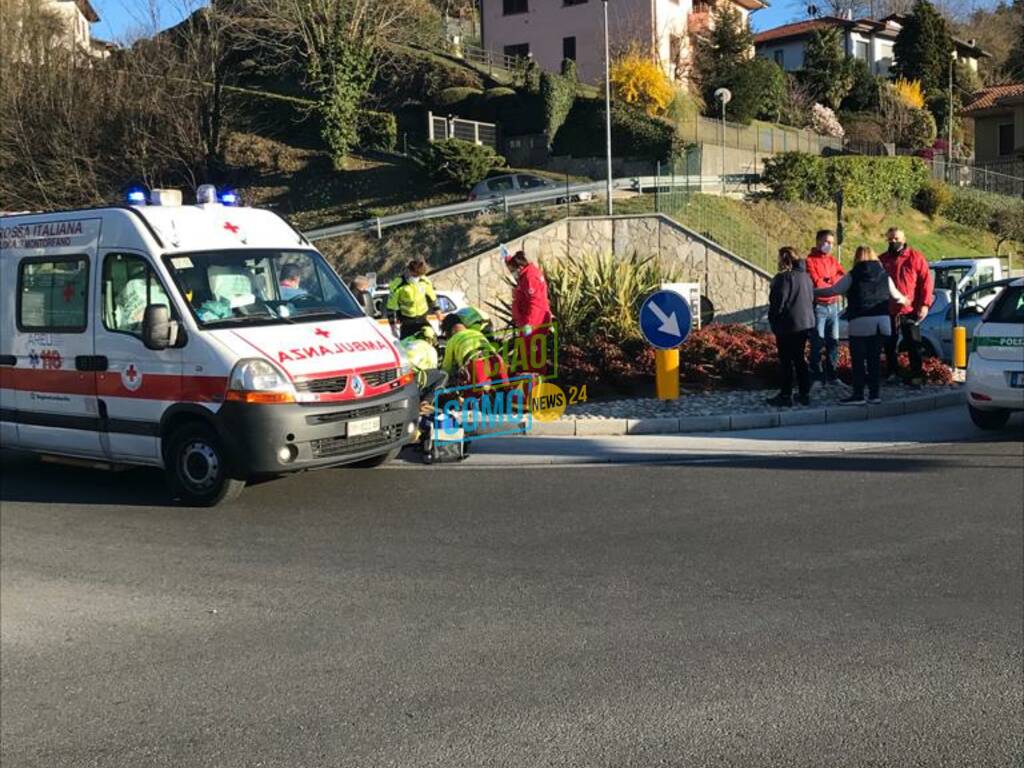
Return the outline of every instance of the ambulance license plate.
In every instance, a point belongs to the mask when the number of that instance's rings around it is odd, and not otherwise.
[[[348,422],[346,436],[349,437],[354,437],[372,433],[380,430],[380,417],[376,416],[370,418],[355,420]]]

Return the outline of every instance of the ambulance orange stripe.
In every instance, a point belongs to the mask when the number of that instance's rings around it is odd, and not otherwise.
[[[98,373],[58,370],[2,369],[0,385],[8,389],[59,394],[89,395],[158,400],[170,400],[186,402],[222,402],[227,385],[227,378],[216,376],[184,376],[169,374],[142,374],[142,384],[135,392],[124,387],[119,373],[113,372]]]

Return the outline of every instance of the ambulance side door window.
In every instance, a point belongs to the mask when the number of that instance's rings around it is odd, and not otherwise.
[[[87,327],[87,299],[89,279],[89,261],[83,256],[27,258],[19,263],[17,302],[17,325],[19,330],[26,333],[84,333]]]
[[[102,281],[102,321],[105,328],[110,331],[129,334],[142,339],[142,324],[146,306],[153,304],[164,304],[175,315],[174,307],[157,275],[147,260],[139,255],[111,253],[104,258]]]

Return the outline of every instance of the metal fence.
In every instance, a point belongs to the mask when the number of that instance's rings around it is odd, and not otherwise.
[[[499,70],[510,75],[518,74],[525,68],[527,59],[523,57],[508,56],[502,53],[498,53],[467,43],[460,45],[458,52],[466,61],[488,69],[489,73],[493,74],[494,70]]]
[[[790,151],[798,151],[821,155],[826,149],[838,151],[842,149],[842,139],[822,135],[806,130],[773,125],[756,124],[744,125],[725,121],[724,126],[721,120],[697,116],[693,120],[680,122],[678,126],[679,134],[683,140],[698,143],[721,144],[727,147],[753,150],[759,153],[776,153]]]
[[[445,117],[435,115],[428,111],[427,117],[428,127],[428,138],[430,142],[453,138],[488,146],[497,151],[498,147],[498,128],[496,124],[488,123],[449,116]]]
[[[1024,177],[992,170],[985,166],[945,163],[943,156],[936,156],[930,163],[933,178],[944,181],[955,187],[968,187],[991,193],[1020,198],[1024,198]]]

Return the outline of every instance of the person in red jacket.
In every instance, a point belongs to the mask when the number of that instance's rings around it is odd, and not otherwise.
[[[838,381],[836,372],[839,348],[839,296],[816,296],[814,302],[815,326],[811,334],[809,369],[812,377],[824,384],[832,384]],[[816,233],[816,245],[806,257],[806,271],[810,277],[816,290],[832,288],[845,275],[845,271],[832,253],[835,246],[835,233],[829,229],[822,229]],[[822,350],[826,352],[824,370],[822,370]]]
[[[892,227],[887,231],[888,251],[879,258],[898,291],[910,299],[910,303],[904,306],[890,301],[890,316],[893,332],[886,342],[885,349],[888,377],[898,376],[899,369],[897,357],[898,348],[896,335],[898,331],[908,352],[911,370],[906,382],[917,389],[923,382],[920,322],[926,317],[933,302],[934,277],[923,254],[907,245],[905,233],[900,228]]]
[[[549,351],[551,338],[549,332],[552,320],[546,280],[540,268],[528,261],[524,252],[520,250],[505,259],[506,266],[516,278],[516,282],[511,309],[513,325],[526,341],[526,350],[541,347],[533,338],[540,335],[547,336],[542,347]],[[527,355],[531,362],[524,366],[525,372],[540,373],[547,373],[547,360],[541,365],[532,365],[534,355]]]

